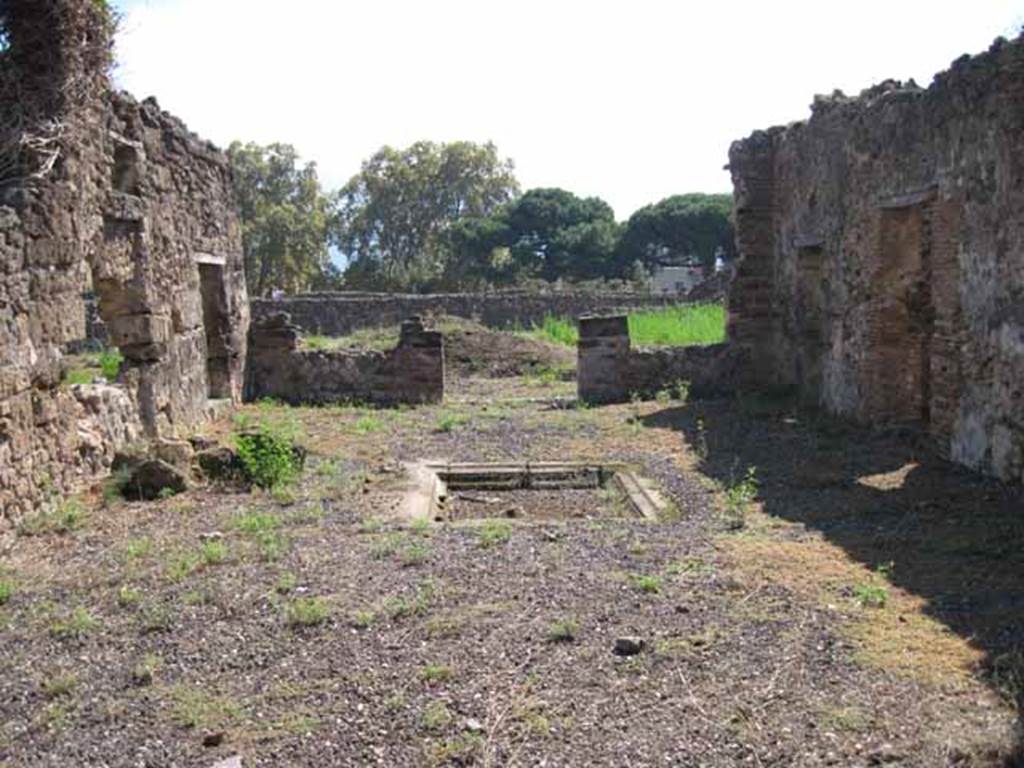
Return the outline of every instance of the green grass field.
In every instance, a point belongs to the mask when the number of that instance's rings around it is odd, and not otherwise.
[[[634,313],[628,316],[630,337],[633,344],[639,346],[673,346],[704,345],[722,342],[725,338],[725,313],[722,305],[707,304],[675,307]],[[548,316],[541,325],[529,332],[533,337],[568,346],[575,346],[579,337],[575,320]]]

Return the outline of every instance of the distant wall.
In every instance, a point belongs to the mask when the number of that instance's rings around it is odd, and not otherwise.
[[[542,293],[520,292],[490,293],[410,294],[354,293],[321,293],[292,296],[276,301],[269,299],[253,299],[252,304],[253,317],[258,319],[283,310],[305,333],[339,336],[364,328],[398,325],[406,317],[450,315],[475,320],[490,328],[527,327],[541,323],[546,315],[574,317],[584,314],[608,314],[636,309],[677,305],[684,300],[677,295],[652,296],[647,294],[563,292]]]
[[[351,401],[384,404],[441,402],[444,392],[444,356],[443,341],[440,332],[425,330],[417,317],[403,322],[398,347],[388,352],[345,350],[326,351],[301,349],[301,329],[291,323],[287,313],[277,313],[263,318],[251,326],[246,393],[247,399],[274,398],[292,404],[325,404]]]
[[[577,373],[578,395],[581,401],[592,403],[627,402],[634,394],[651,395],[685,380],[694,396],[707,397],[731,392],[738,382],[741,352],[724,344],[644,349],[632,349],[626,315],[579,317],[579,331]]]

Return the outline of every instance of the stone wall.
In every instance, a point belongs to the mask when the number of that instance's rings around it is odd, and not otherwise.
[[[418,317],[403,321],[398,346],[389,352],[354,350],[313,350],[301,348],[301,329],[292,323],[287,313],[275,313],[253,323],[250,338],[246,393],[247,399],[273,398],[292,404],[323,404],[357,402],[390,405],[402,403],[416,404],[441,402],[444,394],[444,350],[441,332],[426,330]]]
[[[168,435],[189,430],[206,415],[208,397],[240,398],[248,314],[243,275],[240,223],[234,208],[228,164],[223,154],[195,137],[151,99],[141,103],[110,90],[105,73],[106,59],[92,50],[109,51],[108,29],[102,5],[89,0],[18,0],[7,5],[8,47],[0,59],[0,113],[20,113],[19,144],[33,151],[12,154],[0,145],[4,162],[0,184],[0,492],[0,535],[19,517],[104,472],[116,448],[140,436]],[[116,385],[65,386],[65,353],[86,335],[83,295],[94,291],[110,339],[126,360]]]
[[[889,80],[851,99],[839,94],[815,99],[810,120],[759,132],[731,146],[730,166],[735,188],[738,265],[729,300],[729,338],[750,356],[752,374],[760,383],[794,388],[828,410],[869,422],[919,424],[957,461],[1013,481],[1024,479],[1024,40],[997,41],[987,53],[958,60],[926,89]]]
[[[693,396],[708,397],[731,393],[737,384],[742,367],[740,351],[726,344],[699,346],[632,349],[626,315],[612,316],[588,316],[579,318],[577,376],[578,398],[589,403],[627,402],[635,395],[650,396],[686,381]]]
[[[285,310],[306,333],[333,336],[343,336],[362,328],[393,326],[411,316],[432,317],[447,315],[476,320],[490,328],[530,327],[543,322],[545,316],[574,317],[585,314],[606,314],[633,309],[677,305],[683,300],[677,296],[653,296],[639,293],[533,292],[507,292],[485,293],[419,294],[325,293],[298,295],[278,300],[254,299],[252,303],[254,319]]]

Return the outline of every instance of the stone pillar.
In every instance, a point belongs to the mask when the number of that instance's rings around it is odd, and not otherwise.
[[[439,331],[425,329],[421,317],[413,316],[402,322],[398,347],[391,354],[391,364],[386,368],[394,368],[392,375],[400,380],[404,395],[399,400],[403,402],[442,402],[444,394],[444,377],[445,371],[443,337]]]
[[[578,396],[581,401],[592,403],[622,402],[629,399],[628,375],[630,354],[630,341],[626,315],[605,316],[583,316],[578,319],[579,332],[577,374]]]

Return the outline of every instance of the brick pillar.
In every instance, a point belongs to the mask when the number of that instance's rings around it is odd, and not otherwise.
[[[628,375],[630,351],[630,341],[626,315],[605,316],[583,316],[578,319],[579,332],[577,374],[578,396],[581,401],[592,403],[622,402],[629,399]]]

